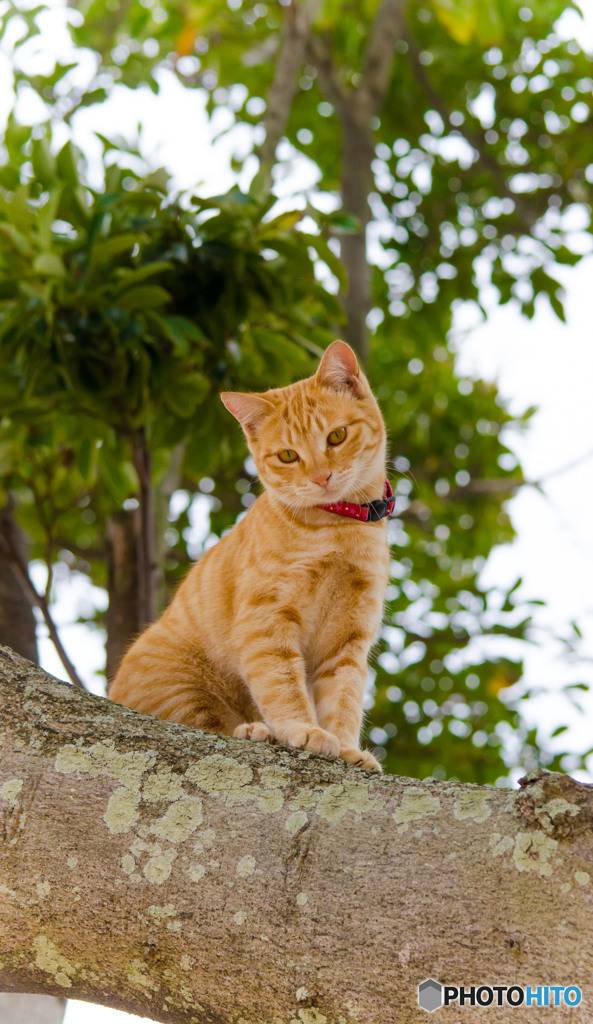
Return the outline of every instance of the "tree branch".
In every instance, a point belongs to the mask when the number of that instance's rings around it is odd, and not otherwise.
[[[417,984],[434,975],[442,982],[478,986],[487,978],[502,984],[548,984],[554,982],[580,985],[585,1008],[593,998],[590,958],[593,924],[587,897],[593,842],[593,788],[556,773],[531,772],[519,792],[447,782],[370,776],[358,769],[293,750],[222,737],[145,716],[68,687],[3,648],[0,656],[0,989],[63,995],[98,1002],[169,1024],[222,1024],[240,1020],[362,1024],[418,1024]],[[492,1024],[508,1022],[508,1006],[487,1009]],[[584,1024],[591,1014],[572,1009],[574,1024]]]
[[[366,319],[370,306],[370,275],[366,247],[366,229],[371,216],[368,200],[368,194],[372,184],[371,164],[374,154],[372,130],[369,119],[357,91],[347,91],[340,85],[332,60],[331,50],[326,41],[312,35],[309,42],[310,58],[317,70],[320,85],[324,94],[334,105],[342,130],[342,202],[344,210],[353,215],[358,222],[358,229],[349,234],[343,234],[340,239],[341,259],[347,275],[348,287],[342,298],[347,320],[344,336],[364,363],[368,355],[368,334]]]
[[[264,141],[256,153],[260,162],[260,166],[268,168],[269,185],[271,185],[271,171],[274,161],[277,145],[285,133],[292,103],[297,87],[297,76],[304,61],[311,25],[322,0],[307,0],[303,3],[293,0],[284,10],[284,31],[271,87],[267,98],[264,122],[266,132]]]
[[[366,320],[371,305],[370,276],[366,246],[366,230],[371,218],[368,195],[373,183],[371,164],[374,157],[372,117],[380,110],[388,88],[392,70],[395,42],[401,31],[403,16],[401,0],[384,0],[371,26],[368,44],[364,55],[360,86],[353,90],[346,90],[341,86],[333,64],[330,46],[321,38],[311,35],[308,46],[310,59],[316,68],[321,89],[334,106],[342,129],[342,198],[344,210],[357,218],[359,229],[340,237],[341,255],[348,279],[348,290],[342,298],[347,318],[345,337],[364,362],[368,356],[368,332]]]
[[[317,70],[322,91],[335,107],[340,119],[348,118],[355,119],[359,125],[367,125],[370,118],[379,111],[384,100],[390,81],[396,40],[400,37],[403,23],[402,0],[384,0],[371,26],[368,43],[364,54],[360,85],[355,90],[346,90],[340,85],[332,58],[332,48],[323,37],[311,35],[308,44],[309,58]]]
[[[400,37],[404,21],[402,0],[384,0],[373,22],[368,45],[364,57],[361,83],[357,90],[357,101],[365,108],[368,117],[378,113],[384,101],[391,77],[395,44]]]
[[[537,481],[527,481],[532,487],[540,488],[549,480],[565,473],[569,472],[593,459],[593,448],[591,450],[563,465],[552,470],[545,474]]]
[[[543,493],[544,484],[549,480],[575,469],[593,459],[593,449],[566,464],[548,472],[535,481],[518,477],[488,478],[472,478],[467,485],[456,487],[446,495],[442,496],[441,500],[448,501],[457,501],[476,496],[504,494],[512,497],[520,488],[531,487]],[[428,507],[421,501],[411,501],[409,507],[398,513],[396,517],[402,519],[422,518],[421,511]],[[416,470],[413,475],[414,483],[419,479],[429,480],[428,475]]]
[[[351,93],[343,88],[339,81],[333,61],[331,46],[323,36],[311,34],[307,44],[307,53],[310,63],[316,68],[321,91],[333,105],[340,121],[345,117],[348,111],[348,105],[351,98]]]
[[[61,641],[57,628],[50,611],[49,604],[45,596],[38,593],[29,574],[28,567],[13,539],[10,535],[0,533],[0,550],[5,558],[10,559],[25,589],[30,595],[33,602],[39,607],[47,627],[50,638],[63,665],[65,670],[73,685],[84,691],[85,687],[68,655]]]

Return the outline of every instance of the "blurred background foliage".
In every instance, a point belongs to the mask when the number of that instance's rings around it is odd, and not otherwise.
[[[50,5],[4,4],[0,14],[1,50],[9,55],[15,97],[4,128],[0,161],[0,640],[35,656],[33,605],[37,607],[74,682],[85,669],[70,662],[55,628],[53,579],[83,575],[108,596],[81,617],[106,633],[106,672],[112,675],[125,644],[162,608],[198,551],[192,545],[192,509],[209,515],[208,545],[248,509],[258,491],[240,433],[217,398],[222,389],[263,390],[310,374],[323,347],[338,333],[348,338],[365,362],[389,426],[391,475],[397,498],[392,530],[393,562],[383,631],[373,660],[368,739],[390,772],[493,783],[513,765],[560,767],[562,754],[548,752],[522,718],[522,651],[531,638],[531,608],[516,600],[517,580],[507,593],[485,588],[480,575],[491,550],[514,536],[504,504],[526,481],[508,442],[530,417],[512,418],[492,383],[458,378],[449,338],[455,301],[479,302],[486,283],[532,317],[536,296],[545,294],[560,319],[564,312],[556,268],[580,260],[569,232],[576,209],[588,227],[592,185],[590,59],[574,40],[561,38],[554,25],[569,5],[563,0],[356,0],[284,0],[280,5],[233,0],[129,0],[124,5],[91,0],[65,10],[71,56],[62,63],[43,45]],[[176,193],[167,172],[149,164],[139,142],[100,135],[102,159],[92,161],[76,146],[78,114],[108,102],[116,88],[159,90],[164,71],[206,96],[209,117],[225,111],[229,131],[244,125],[252,146],[234,167],[248,182],[223,197]],[[292,201],[276,201],[285,176],[304,165],[315,168],[315,184]],[[35,587],[30,565],[41,560],[47,569],[45,591]],[[34,120],[20,113],[33,91],[38,101]]]

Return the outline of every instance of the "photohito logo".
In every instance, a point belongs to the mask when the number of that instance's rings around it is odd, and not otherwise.
[[[443,1006],[457,1005],[474,1007],[507,1006],[514,1008],[523,1006],[530,1007],[574,1007],[580,1004],[582,996],[580,988],[574,985],[564,986],[503,986],[499,985],[461,986],[444,985],[430,977],[418,985],[418,1005],[428,1012],[433,1012]]]
[[[433,979],[427,979],[418,986],[418,1003],[421,1008],[429,1012],[436,1010],[442,1006],[442,988],[441,984]]]

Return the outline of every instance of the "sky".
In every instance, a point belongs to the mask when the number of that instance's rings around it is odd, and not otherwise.
[[[494,549],[483,571],[483,584],[507,586],[520,575],[524,580],[518,596],[546,601],[535,617],[534,640],[525,658],[525,675],[521,684],[542,692],[528,704],[527,717],[547,735],[559,724],[569,724],[569,732],[558,741],[558,749],[586,750],[591,744],[593,693],[587,696],[583,712],[571,707],[557,692],[565,682],[593,682],[593,519],[590,512],[593,505],[593,337],[591,310],[593,255],[565,273],[567,324],[558,321],[545,298],[538,300],[535,317],[529,322],[512,303],[502,308],[491,305],[487,322],[476,325],[474,309],[470,305],[459,308],[452,336],[460,373],[496,381],[514,414],[538,406],[527,433],[509,433],[507,443],[519,456],[527,479],[542,486],[523,488],[507,505],[517,536],[512,544]],[[93,155],[92,129],[129,134],[142,122],[142,148],[171,170],[180,189],[198,187],[202,194],[222,192],[234,183],[229,156],[248,152],[249,136],[234,131],[212,146],[212,134],[226,126],[224,113],[213,127],[207,123],[201,94],[182,91],[171,74],[163,74],[158,97],[146,89],[132,94],[120,88],[100,112],[85,110],[77,119],[78,141]],[[104,600],[103,594],[80,579],[74,586],[57,583],[57,614],[66,648],[86,680],[99,689],[96,673],[102,662],[102,636],[68,624],[79,602]],[[116,1024],[140,1018],[70,1000],[65,1024]],[[562,26],[593,51],[593,8],[588,6],[584,24],[573,14],[566,15]],[[571,634],[571,621],[576,620],[583,635],[580,661],[570,661],[555,636]],[[64,672],[50,644],[41,642],[43,666],[64,679]],[[58,21],[49,26],[44,46],[65,58]],[[301,191],[315,182],[314,168],[302,160],[296,177]],[[278,188],[287,195],[295,185],[294,174]],[[0,60],[0,113],[4,69]],[[204,522],[197,517],[196,532],[204,531]],[[577,775],[585,781],[593,781],[592,773]],[[572,770],[569,756],[562,767]]]

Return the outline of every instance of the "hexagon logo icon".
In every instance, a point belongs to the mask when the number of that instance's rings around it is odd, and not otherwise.
[[[433,979],[427,979],[418,986],[418,1003],[421,1008],[431,1013],[442,1006],[442,987],[440,983]]]

